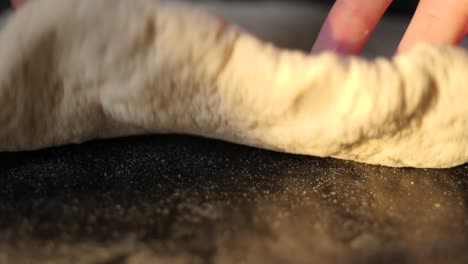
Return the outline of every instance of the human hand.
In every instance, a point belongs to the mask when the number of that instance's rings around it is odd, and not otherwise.
[[[392,1],[393,0],[337,0],[324,23],[312,50],[313,53],[329,50],[335,51],[344,54],[358,54],[362,49],[368,40],[375,27]],[[426,42],[442,44],[458,44],[468,32],[468,0],[420,0],[417,10],[400,43],[397,52],[403,52],[409,50],[413,45],[419,42]]]
[[[12,5],[14,8],[18,8],[22,3],[23,5],[23,2],[27,1],[25,0],[11,0]]]
[[[362,49],[368,40],[375,27],[392,1],[393,0],[337,0],[329,14],[321,30],[312,50],[312,52],[316,53],[327,50],[331,50],[345,54],[358,54]],[[399,45],[398,50],[400,52],[408,50],[415,44],[419,42],[427,42],[443,44],[457,44],[468,32],[468,0],[448,0],[444,1],[436,0],[421,0],[411,22]],[[11,0],[13,6],[17,8],[28,0]]]

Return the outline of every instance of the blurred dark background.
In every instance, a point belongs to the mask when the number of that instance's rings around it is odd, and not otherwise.
[[[389,9],[389,12],[405,14],[411,14],[415,9],[419,0],[394,0],[393,3]],[[264,2],[268,1],[273,2],[303,2],[318,3],[322,3],[327,5],[331,5],[336,1],[332,0],[207,0],[209,1],[203,0],[192,0],[198,2],[259,2],[263,1]]]

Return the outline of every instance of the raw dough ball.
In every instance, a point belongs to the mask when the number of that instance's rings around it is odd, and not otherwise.
[[[279,49],[205,12],[184,5],[154,0],[36,0],[25,5],[9,22],[0,35],[0,125],[0,151],[29,150],[96,139],[148,133],[181,133],[204,136],[273,150],[324,157],[328,156],[387,166],[450,167],[467,162],[468,124],[467,83],[468,57],[465,51],[457,47],[422,45],[392,60],[380,59],[369,61],[355,57],[341,58],[331,53],[312,56],[296,51]]]

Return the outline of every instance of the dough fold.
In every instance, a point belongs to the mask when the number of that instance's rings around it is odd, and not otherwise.
[[[392,60],[381,58],[371,61],[356,57],[340,57],[332,52],[313,56],[297,51],[280,49],[209,13],[183,4],[156,0],[37,0],[29,3],[10,19],[0,35],[0,151],[21,151],[82,142],[94,139],[153,133],[179,133],[203,136],[282,152],[345,159],[374,164],[403,167],[451,167],[467,162],[468,124],[467,84],[468,58],[466,51],[457,47],[422,44]]]

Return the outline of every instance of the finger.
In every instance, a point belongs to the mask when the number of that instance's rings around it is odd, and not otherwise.
[[[360,52],[368,40],[375,27],[392,1],[393,0],[337,0],[334,5],[324,23],[312,50],[313,54],[327,50],[331,50],[347,54],[356,54]]]
[[[459,43],[467,32],[468,18],[468,0],[448,0],[444,1],[438,0],[421,0],[411,22],[406,31],[398,48],[398,52],[403,52],[408,50],[418,42],[426,42],[442,44],[455,44]]]
[[[11,0],[12,4],[15,9],[22,5],[26,0]]]

